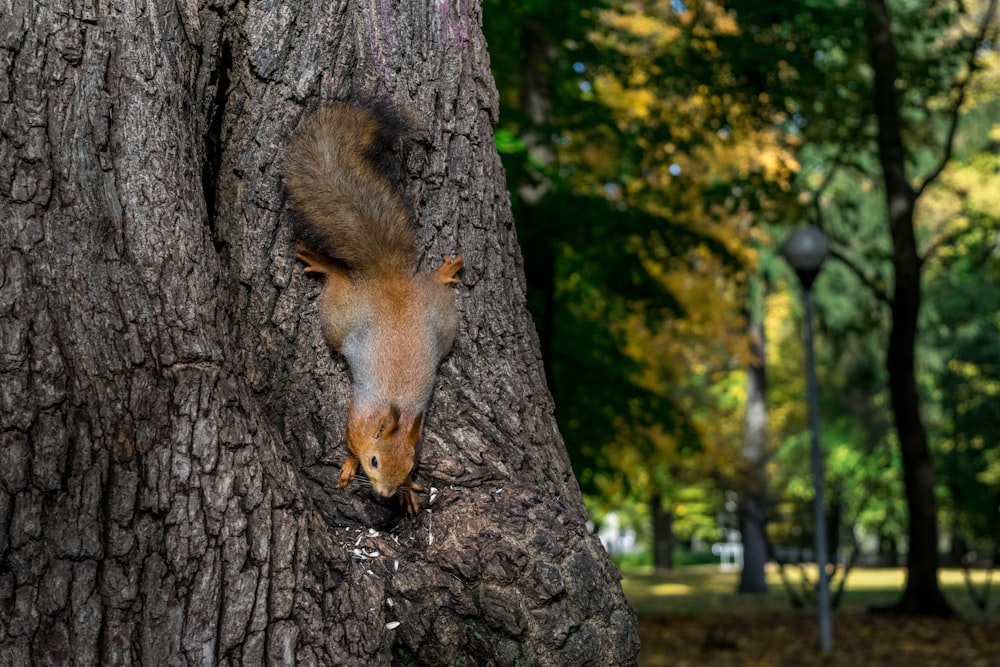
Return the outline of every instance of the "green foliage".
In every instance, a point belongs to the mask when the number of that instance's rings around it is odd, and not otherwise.
[[[699,463],[718,449],[705,447],[704,406],[715,399],[719,372],[693,374],[692,365],[728,370],[741,343],[742,323],[732,293],[709,303],[702,298],[704,285],[740,270],[748,259],[736,235],[699,224],[690,202],[719,202],[718,218],[735,205],[725,200],[728,185],[716,175],[690,173],[686,163],[679,178],[656,160],[668,142],[682,142],[668,149],[675,153],[699,146],[695,139],[671,135],[671,127],[688,128],[663,107],[658,121],[639,132],[634,108],[614,104],[605,91],[639,70],[622,71],[614,46],[594,32],[609,15],[598,6],[559,5],[568,22],[550,22],[552,6],[489,4],[487,23],[499,32],[491,43],[520,44],[524,49],[506,49],[494,64],[502,99],[506,101],[499,139],[508,173],[529,284],[529,302],[538,328],[561,427],[584,491],[621,497],[621,493],[662,494],[680,478],[695,479],[713,465]],[[698,346],[707,328],[722,342],[692,355],[679,348]],[[682,284],[695,264],[702,266],[696,293]],[[678,324],[689,320],[702,331],[679,339]],[[518,16],[519,28],[499,35],[510,18]],[[665,182],[650,188],[646,182],[654,169]],[[637,52],[635,58],[646,63],[664,54]],[[537,201],[524,201],[524,191],[545,191]],[[496,24],[488,17],[491,10],[505,12]],[[521,53],[521,63],[509,61],[509,53]],[[544,87],[525,91],[526,83]],[[538,106],[548,110],[539,119]]]
[[[804,143],[798,155],[803,166],[794,179],[802,214],[826,230],[836,253],[817,285],[823,397],[823,436],[828,458],[828,497],[849,507],[850,523],[881,533],[898,531],[904,523],[899,472],[888,476],[894,484],[880,488],[879,472],[899,470],[889,426],[882,356],[890,323],[887,305],[893,282],[886,210],[875,143],[877,130],[870,105],[872,83],[866,47],[862,3],[811,2],[793,16],[767,6],[734,4],[741,23],[772,48],[795,43],[796,49],[781,61],[791,76],[767,75],[788,109]],[[902,132],[915,188],[942,166],[950,140],[959,161],[993,161],[996,154],[996,138],[990,139],[990,127],[996,120],[996,93],[976,96],[975,106],[965,106],[954,138],[952,118],[969,73],[977,8],[950,3],[891,2],[899,60],[897,86],[904,122]],[[932,416],[932,443],[938,448],[944,488],[952,488],[952,525],[959,527],[971,521],[972,507],[996,521],[997,497],[984,494],[970,478],[982,479],[990,448],[982,456],[940,457],[956,448],[941,426],[955,428],[965,439],[974,420],[953,419],[940,412],[961,399],[947,371],[963,363],[951,325],[946,336],[922,336],[917,353],[926,413]],[[996,246],[997,206],[983,206],[984,192],[996,192],[996,185],[970,175],[954,159],[940,177],[951,190],[959,189],[966,201],[945,206],[932,187],[917,213],[918,238],[932,261],[943,251],[980,265],[966,249],[955,246],[975,221],[983,227],[985,247]],[[997,314],[997,306],[980,298],[981,281],[964,283],[965,299],[931,287],[924,302],[922,330],[929,331],[941,308],[955,307],[965,318]],[[784,476],[799,501],[782,507],[801,509],[808,494],[806,444],[792,420],[784,430],[785,442],[774,473]],[[959,383],[974,403],[988,403],[987,411],[997,408],[986,400],[985,384]],[[986,536],[998,535],[995,525],[980,521],[970,532]],[[971,366],[960,366],[980,379],[981,351]],[[810,525],[804,511],[794,525]],[[771,376],[773,387],[785,379],[776,373]],[[974,216],[968,199],[979,202]],[[980,339],[970,347],[985,350]]]
[[[1000,413],[1000,324],[1000,259],[996,251],[998,221],[993,219],[992,230],[984,219],[960,238],[960,244],[942,255],[930,273],[927,290],[928,298],[937,305],[929,320],[929,346],[937,352],[934,358],[937,363],[929,368],[929,383],[938,405],[932,424],[941,444],[938,455],[943,484],[948,489],[954,527],[972,549],[981,541],[980,547],[988,553],[1000,548],[1000,481],[997,475],[1000,447],[995,438],[997,418]],[[992,156],[977,161],[970,169],[984,171],[1000,183],[996,175],[1000,161]]]

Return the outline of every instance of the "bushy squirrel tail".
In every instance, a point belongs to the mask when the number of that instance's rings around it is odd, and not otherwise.
[[[347,102],[338,102],[318,110],[302,123],[289,144],[283,162],[284,179],[293,205],[301,216],[304,227],[300,234],[307,245],[343,263],[350,271],[359,273],[412,272],[417,262],[411,211],[392,178],[391,155],[388,149],[394,138],[395,129],[383,112]]]

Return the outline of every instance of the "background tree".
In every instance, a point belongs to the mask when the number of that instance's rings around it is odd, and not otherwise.
[[[981,47],[995,28],[995,3],[899,3],[869,2],[863,6],[816,1],[790,19],[762,6],[738,2],[734,6],[743,26],[776,54],[769,69],[789,75],[773,77],[780,85],[771,92],[789,111],[803,139],[803,169],[796,184],[802,191],[803,213],[825,228],[834,240],[834,253],[889,311],[886,371],[904,475],[909,515],[908,584],[897,610],[913,613],[947,614],[951,612],[937,585],[937,517],[932,459],[921,414],[916,352],[922,265],[935,251],[935,242],[922,249],[915,218],[916,202],[952,161],[960,122],[967,110],[967,90],[980,66]],[[864,204],[869,192],[858,188],[859,181],[872,184],[882,198],[881,211]],[[850,198],[829,196],[841,172],[852,190]]]
[[[728,88],[721,97],[712,84],[728,79],[727,63],[720,62],[711,35],[733,30],[732,20],[716,2],[688,10],[665,2],[634,2],[586,12],[590,25],[573,18],[566,23],[578,30],[554,41],[551,62],[561,84],[552,86],[552,129],[546,128],[552,160],[544,170],[531,152],[522,114],[505,116],[505,127],[515,139],[508,144],[508,171],[546,179],[547,195],[523,221],[522,238],[538,239],[533,248],[550,248],[540,279],[528,268],[529,283],[544,295],[532,301],[541,329],[558,341],[549,360],[561,423],[585,487],[596,494],[636,493],[651,510],[656,525],[669,526],[673,490],[710,476],[735,481],[728,451],[741,439],[738,430],[723,434],[715,409],[740,411],[741,405],[725,407],[730,374],[749,360],[740,291],[732,283],[754,260],[747,241],[751,218],[767,195],[764,186],[740,194],[740,187],[763,182],[787,186],[790,163],[781,132],[755,125],[743,94]],[[655,549],[658,565],[668,564],[669,544]],[[501,59],[498,77],[516,89],[517,76],[505,76]],[[528,3],[524,6],[541,12],[547,3]],[[655,531],[669,541],[669,530]]]
[[[914,220],[916,203],[927,187],[937,179],[949,163],[967,87],[975,67],[977,53],[987,36],[996,32],[993,22],[997,2],[990,2],[981,15],[978,32],[962,36],[958,48],[944,52],[945,61],[964,58],[967,62],[953,66],[940,90],[934,90],[929,97],[944,96],[946,112],[944,137],[935,142],[940,144],[940,155],[936,165],[914,185],[908,171],[903,108],[897,89],[900,73],[892,17],[883,0],[870,0],[866,3],[868,44],[873,74],[874,112],[878,127],[877,144],[886,201],[887,219],[892,245],[893,288],[891,300],[892,319],[886,360],[895,424],[901,452],[909,517],[906,589],[897,607],[900,611],[944,615],[953,613],[940,591],[937,579],[938,555],[938,525],[933,462],[922,417],[916,374],[916,340],[922,292],[921,271],[925,258],[918,248]],[[921,110],[929,114],[933,107],[927,104]],[[960,5],[956,11],[960,18],[963,9]]]
[[[936,521],[952,506],[936,507],[932,457],[951,443],[950,423],[973,423],[947,417],[946,396],[963,396],[966,410],[990,388],[989,381],[972,383],[969,372],[990,376],[989,364],[963,366],[964,379],[945,391],[933,376],[944,353],[916,333],[941,320],[934,304],[919,298],[926,266],[942,271],[975,246],[962,240],[970,228],[926,217],[928,198],[955,170],[996,154],[994,98],[996,54],[990,38],[996,27],[994,2],[887,2],[891,18],[879,17],[877,4],[820,0],[792,6],[743,2],[637,0],[580,10],[568,7],[571,29],[558,22],[547,3],[506,3],[547,18],[550,121],[534,138],[548,138],[545,161],[535,158],[519,122],[505,124],[506,163],[546,183],[545,213],[524,227],[546,250],[542,323],[554,342],[550,370],[573,460],[587,491],[597,495],[632,494],[635,506],[670,511],[670,496],[715,464],[723,486],[746,477],[733,462],[740,436],[702,428],[740,413],[747,397],[732,391],[732,373],[748,361],[744,323],[746,287],[770,241],[766,231],[806,220],[822,225],[834,242],[834,257],[817,286],[822,326],[820,355],[828,369],[823,400],[827,439],[840,463],[873,460],[898,467],[903,486],[893,479],[875,495],[833,470],[830,512],[857,512],[846,524],[877,531],[888,552],[910,545],[910,583],[898,610],[948,614],[936,584]],[[794,443],[792,408],[771,401],[774,447]],[[799,404],[798,380],[781,372],[768,384],[777,398]],[[887,495],[907,488],[910,536],[899,533],[899,504]],[[954,191],[965,199],[992,186],[970,181]],[[919,402],[891,408],[894,396]],[[996,216],[986,212],[975,219],[989,226]],[[792,451],[782,452],[781,465],[797,460]],[[891,68],[876,50],[889,46]],[[979,471],[993,456],[985,446]],[[776,499],[785,513],[791,494]],[[899,234],[913,236],[910,251]],[[957,468],[947,482],[964,478]],[[782,469],[782,480],[799,473]]]
[[[763,275],[752,278],[748,298],[748,322],[751,358],[747,365],[747,376],[744,442],[745,478],[740,499],[740,530],[744,551],[739,588],[740,593],[767,593],[765,567],[768,557],[767,525],[769,486],[767,470],[772,448],[769,441],[767,398],[767,351],[763,309],[769,282],[767,274],[762,271]]]
[[[291,663],[306,664],[513,664],[527,659],[629,665],[637,652],[635,624],[607,555],[585,528],[586,514],[557,429],[524,302],[524,285],[503,177],[492,136],[497,109],[476,2],[412,4],[396,9],[382,3],[87,6],[49,0],[8,4],[0,14],[0,52],[9,83],[2,90],[2,181],[11,184],[0,209],[0,388],[0,663],[13,664]],[[408,195],[420,211],[419,239],[429,265],[441,252],[464,252],[460,339],[440,372],[418,479],[433,491],[422,512],[410,519],[363,488],[335,489],[350,382],[343,360],[330,354],[320,335],[313,300],[319,289],[295,263],[278,169],[285,141],[307,108],[345,95],[388,98],[416,127],[399,151]]]

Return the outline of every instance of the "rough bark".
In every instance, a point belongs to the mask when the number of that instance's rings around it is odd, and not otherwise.
[[[892,322],[887,357],[891,401],[900,447],[908,512],[909,548],[907,558],[907,581],[903,595],[895,610],[905,613],[948,616],[954,613],[940,589],[938,579],[938,529],[936,499],[934,494],[935,474],[921,414],[915,371],[915,351],[921,295],[921,261],[918,254],[914,230],[914,213],[916,193],[906,176],[905,149],[901,132],[903,124],[896,87],[897,75],[897,59],[888,9],[883,0],[867,0],[869,49],[874,76],[875,111],[878,123],[878,152],[883,174],[892,247],[894,286],[892,297]]]
[[[476,3],[272,2],[86,3],[8,0],[0,11],[0,183],[0,563],[0,664],[512,664],[630,664],[637,651],[635,617],[623,599],[617,572],[584,524],[586,514],[557,429],[524,299],[524,279],[492,129],[498,110]],[[350,379],[345,365],[322,341],[314,301],[320,287],[296,265],[279,171],[285,141],[305,111],[342,95],[386,99],[413,120],[416,129],[399,152],[409,194],[420,214],[419,237],[427,268],[442,252],[464,252],[460,337],[440,373],[417,480],[437,493],[414,518],[359,485],[336,489]]]

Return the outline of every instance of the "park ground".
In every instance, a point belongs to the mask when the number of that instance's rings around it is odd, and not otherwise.
[[[834,648],[823,655],[818,650],[818,626],[815,606],[793,610],[776,569],[768,572],[769,592],[765,595],[735,595],[739,575],[710,566],[693,566],[662,573],[639,569],[625,570],[623,584],[626,595],[638,613],[641,643],[639,662],[641,667],[776,667],[780,666],[875,667],[904,665],[916,667],[1000,667],[1000,594],[990,595],[990,615],[978,611],[971,601],[961,570],[941,570],[943,592],[962,615],[957,619],[904,618],[867,612],[869,605],[890,603],[899,597],[906,574],[899,568],[857,568],[849,575],[841,607],[834,611]],[[981,592],[985,574],[977,571],[973,576]]]

